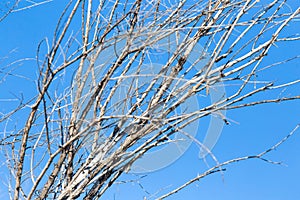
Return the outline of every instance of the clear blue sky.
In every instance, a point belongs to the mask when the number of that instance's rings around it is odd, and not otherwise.
[[[295,135],[275,151],[265,156],[275,161],[282,161],[286,166],[273,165],[259,160],[250,160],[229,165],[224,175],[216,174],[207,177],[201,181],[188,187],[178,194],[173,195],[170,199],[199,199],[232,200],[238,199],[249,200],[287,200],[300,199],[300,130]],[[219,140],[213,151],[220,162],[237,157],[261,152],[273,145],[290,132],[300,121],[300,101],[264,105],[236,110],[228,111],[227,116],[233,121],[237,122],[225,127]],[[54,1],[37,7],[12,14],[0,24],[0,47],[1,68],[7,64],[19,59],[35,57],[38,43],[47,36],[51,39],[55,24],[64,6],[59,0]],[[148,176],[140,179],[144,189],[151,193],[164,194],[161,192],[172,189],[207,169],[203,161],[198,159],[198,148],[193,144],[183,157],[167,168],[154,172]],[[27,100],[35,89],[34,79],[37,69],[35,61],[24,61],[15,71],[19,75],[24,76],[32,80],[8,76],[5,82],[0,84],[0,112],[5,112],[16,103],[4,100],[14,98],[13,94],[23,93]],[[135,200],[147,195],[137,182],[125,184],[118,184],[111,189],[103,199],[110,199]],[[300,60],[275,68],[268,76],[268,80],[293,80],[300,77]],[[270,58],[264,63],[270,63],[290,54],[300,51],[300,43],[282,45],[272,50]],[[284,91],[285,95],[296,94],[299,89],[299,85]],[[298,27],[292,26],[289,31],[300,31]],[[299,6],[300,4],[296,1],[290,1],[292,6]],[[124,179],[137,178],[137,175],[123,177]],[[19,121],[23,122],[21,115]]]

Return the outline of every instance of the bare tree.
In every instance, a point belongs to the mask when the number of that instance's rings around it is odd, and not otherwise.
[[[13,199],[95,199],[100,198],[122,174],[135,170],[140,170],[136,164],[148,152],[172,143],[178,145],[188,146],[187,140],[198,144],[203,155],[212,156],[216,161],[215,166],[174,190],[158,198],[163,199],[186,187],[195,181],[217,172],[222,172],[225,165],[242,160],[256,158],[271,162],[263,157],[278,146],[294,133],[298,127],[280,142],[266,151],[256,155],[243,157],[219,163],[210,150],[215,142],[200,142],[195,137],[195,132],[188,128],[197,126],[198,120],[206,116],[213,116],[224,124],[230,124],[224,110],[236,109],[255,105],[300,99],[299,95],[270,98],[261,97],[257,94],[265,92],[278,94],[283,89],[300,83],[299,79],[280,84],[263,80],[264,75],[269,69],[298,58],[297,55],[269,65],[263,64],[264,59],[268,57],[270,49],[278,43],[285,42],[294,42],[300,39],[299,34],[294,32],[288,35],[284,31],[288,25],[292,25],[299,19],[300,7],[289,6],[289,1],[270,1],[266,3],[250,0],[214,0],[204,1],[184,0],[178,1],[154,0],[114,1],[70,0],[57,23],[52,42],[46,39],[40,43],[37,53],[38,76],[36,81],[37,93],[27,102],[21,101],[15,110],[1,115],[1,122],[9,129],[12,117],[25,110],[27,114],[25,124],[20,128],[1,135],[1,145],[7,159],[7,166],[11,174],[12,180],[9,186]],[[212,102],[204,97],[215,96]],[[223,87],[229,88],[226,95]],[[252,95],[258,95],[253,101]]]

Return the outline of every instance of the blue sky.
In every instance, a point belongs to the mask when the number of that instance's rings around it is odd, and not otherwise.
[[[275,151],[269,153],[266,157],[276,161],[282,161],[285,165],[274,165],[258,160],[249,160],[227,166],[226,171],[223,175],[217,173],[209,176],[199,182],[188,187],[178,194],[174,195],[168,199],[205,199],[224,200],[241,199],[246,200],[251,199],[262,200],[270,199],[274,200],[293,199],[300,199],[300,131],[298,130],[294,136],[287,141]],[[35,57],[37,46],[41,40],[47,37],[51,39],[55,24],[65,4],[54,1],[34,8],[14,13],[0,23],[0,47],[1,68],[6,65],[19,59],[27,58],[27,61],[20,62],[14,72],[26,78],[8,76],[0,86],[0,112],[4,112],[16,105],[14,101],[7,101],[22,93],[27,100],[34,94],[35,88],[34,80],[37,68],[34,60],[30,59]],[[227,117],[231,120],[231,124],[224,127],[222,134],[213,152],[220,162],[240,156],[257,154],[272,146],[289,133],[300,121],[300,100],[296,101],[272,104],[227,111]],[[135,200],[147,195],[144,189],[152,193],[158,192],[160,194],[182,184],[186,180],[195,176],[207,168],[203,161],[198,159],[199,149],[193,144],[184,155],[170,166],[150,174],[146,177],[139,179],[144,188],[139,187],[137,183],[117,184],[102,199],[116,199]],[[296,60],[271,70],[266,79],[279,81],[294,80],[300,77],[300,61]],[[286,56],[300,52],[300,43],[293,43],[283,44],[271,51],[270,56],[263,64],[268,64]],[[283,92],[286,95],[299,93],[299,84]],[[288,31],[299,31],[298,27],[294,25]],[[136,174],[122,177],[126,179],[138,177]],[[292,6],[300,6],[296,1],[290,1]],[[22,115],[18,120],[22,123]]]

